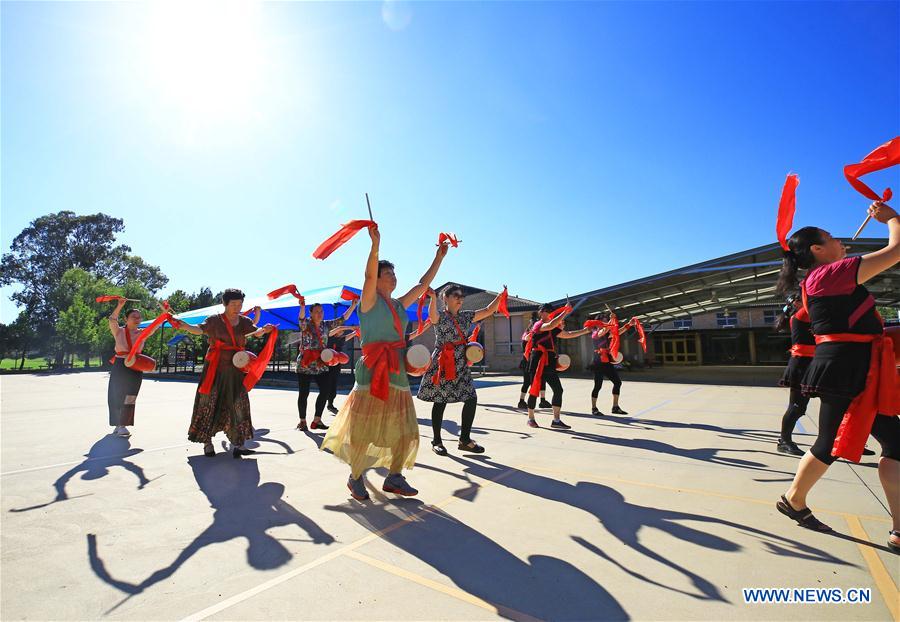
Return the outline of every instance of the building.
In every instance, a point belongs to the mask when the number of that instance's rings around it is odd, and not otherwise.
[[[622,322],[635,315],[642,321],[648,334],[648,353],[644,355],[631,331],[623,337],[622,351],[628,361],[637,364],[690,365],[713,364],[783,364],[788,358],[789,336],[774,333],[773,326],[784,301],[775,294],[775,286],[782,261],[782,248],[775,243],[640,279],[591,291],[570,297],[575,310],[567,324],[571,329],[613,307]],[[900,270],[895,269],[880,275],[865,284],[881,307],[896,308],[900,303]],[[591,345],[588,339],[561,342],[560,349],[573,357],[573,370],[583,369],[591,359]],[[854,240],[842,239],[852,255],[864,254],[884,247],[888,241],[881,237]],[[562,305],[566,300],[558,300],[553,304]]]

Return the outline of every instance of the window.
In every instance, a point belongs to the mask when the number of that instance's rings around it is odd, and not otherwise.
[[[509,319],[502,317],[493,317],[493,323],[495,342],[495,353],[499,355],[522,354],[521,336],[524,330],[522,315],[512,315]],[[483,326],[480,341],[483,341],[485,328]]]
[[[737,318],[737,312],[731,312],[727,313],[721,312],[716,314],[717,321],[717,325],[722,328],[733,327],[737,327],[738,323]]]
[[[768,325],[775,324],[777,318],[778,312],[777,310],[768,309],[763,311],[764,317],[764,323]]]
[[[677,319],[673,321],[674,329],[692,329],[692,318],[688,317],[688,318]]]

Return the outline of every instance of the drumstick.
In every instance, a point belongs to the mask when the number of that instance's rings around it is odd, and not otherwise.
[[[869,213],[865,219],[851,239],[856,240],[861,233],[872,217]]]
[[[370,220],[374,222],[370,203],[368,195],[368,193],[365,193]]]

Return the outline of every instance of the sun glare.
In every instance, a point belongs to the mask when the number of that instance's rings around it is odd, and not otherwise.
[[[182,0],[173,2],[163,1],[152,3],[144,44],[147,75],[139,76],[162,106],[182,115],[185,121],[193,126],[245,119],[255,115],[265,80],[266,65],[261,28],[260,4],[254,2],[221,0]]]

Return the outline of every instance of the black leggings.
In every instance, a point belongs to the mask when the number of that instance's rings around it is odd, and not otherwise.
[[[522,387],[521,392],[527,394],[530,388],[533,378],[533,374],[527,366],[523,371],[524,379]],[[542,380],[541,385],[540,391],[543,393],[546,387],[546,382]]]
[[[810,451],[818,460],[830,466],[837,458],[831,455],[833,444],[844,415],[852,400],[848,398],[832,396],[820,396],[819,425],[819,433]],[[882,457],[900,460],[900,419],[894,416],[876,415],[871,432],[882,448]]]
[[[782,418],[780,437],[785,442],[792,442],[792,432],[797,422],[806,412],[810,398],[802,395],[800,388],[791,388],[790,395],[790,402],[787,409]]]
[[[298,398],[298,404],[299,418],[305,421],[307,410],[307,401],[310,391],[311,382],[315,380],[318,390],[318,395],[315,405],[315,417],[320,418],[323,412],[330,393],[328,377],[328,372],[320,374],[298,374],[299,393]]]
[[[556,369],[548,365],[544,368],[541,386],[549,385],[552,390],[553,394],[551,402],[552,406],[561,407],[562,401],[563,389]],[[527,401],[528,408],[533,410],[536,406],[537,402],[537,397],[529,394]]]
[[[341,366],[334,366],[329,368],[327,373],[328,379],[327,377],[328,385],[327,398],[326,402],[329,406],[334,407],[334,400],[337,394],[338,381],[340,376]]]
[[[477,398],[471,398],[463,402],[461,431],[459,438],[459,444],[468,444],[476,410]],[[441,434],[444,411],[447,405],[446,403],[439,403],[435,402],[432,409],[433,445],[442,443]]]
[[[613,364],[609,363],[596,363],[594,370],[594,386],[591,395],[592,398],[596,399],[602,386],[604,376],[610,380],[613,384],[612,394],[619,396],[622,382]]]

